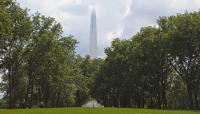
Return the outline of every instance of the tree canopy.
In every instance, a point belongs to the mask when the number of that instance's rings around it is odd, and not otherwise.
[[[129,40],[122,40],[116,39],[112,42],[112,46],[106,49],[105,52],[107,56],[103,65],[95,80],[95,96],[97,100],[106,106],[123,107],[137,107],[142,108],[146,107],[153,108],[164,108],[162,109],[171,108],[194,109],[199,109],[200,95],[200,68],[200,50],[199,33],[200,13],[198,10],[197,12],[178,14],[176,16],[164,17],[160,17],[157,21],[159,27],[144,27],[135,35]]]

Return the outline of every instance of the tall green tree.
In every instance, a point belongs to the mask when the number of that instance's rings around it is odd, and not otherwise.
[[[171,64],[173,67],[177,72],[184,82],[186,84],[188,96],[189,97],[190,105],[189,104],[190,109],[195,109],[199,108],[199,98],[198,100],[199,92],[199,63],[200,54],[199,45],[200,42],[199,37],[199,26],[200,20],[199,22],[200,16],[200,12],[198,11],[199,12],[195,12],[189,13],[187,12],[183,14],[178,14],[177,16],[165,17],[160,18],[158,22],[160,27],[163,32],[168,33],[168,37],[170,38],[169,46],[170,50],[170,56],[172,60]]]
[[[7,91],[9,99],[9,106],[10,108],[14,108],[15,106],[17,94],[20,93],[16,90],[18,90],[18,86],[17,86],[20,82],[20,78],[24,76],[21,75],[23,74],[22,70],[24,61],[23,62],[24,54],[26,53],[24,49],[26,47],[28,39],[30,38],[31,30],[32,30],[31,26],[31,22],[26,10],[24,10],[17,5],[13,2],[9,0],[3,0],[3,2],[1,2],[1,8],[2,6],[1,12],[2,18],[1,22],[4,29],[1,33],[1,55],[2,65],[5,72],[5,76],[7,77],[9,86]]]
[[[32,26],[34,31],[30,40],[29,46],[27,49],[29,53],[27,56],[27,64],[28,80],[28,84],[25,105],[31,107],[33,104],[33,100],[40,101],[38,102],[43,102],[46,107],[51,106],[65,106],[66,100],[67,96],[72,97],[73,87],[72,79],[73,71],[72,72],[73,64],[74,50],[77,42],[71,36],[67,37],[62,37],[62,29],[61,25],[51,18],[42,16],[40,14],[36,14],[33,18],[33,22]],[[35,94],[39,95],[37,100],[33,98],[37,95]],[[53,95],[49,94],[53,92]]]

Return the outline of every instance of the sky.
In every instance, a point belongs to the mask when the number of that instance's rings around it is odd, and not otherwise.
[[[161,16],[166,16],[175,15],[178,13],[183,13],[186,11],[190,12],[192,11],[196,11],[200,9],[200,0],[16,0],[22,7],[30,9],[30,15],[38,11],[43,15],[52,17],[62,24],[63,28],[64,35],[72,35],[79,43],[76,49],[77,54],[83,55],[89,54],[89,47],[90,17],[91,7],[96,7],[97,20],[98,54],[99,57],[105,57],[104,48],[111,46],[111,42],[114,38],[118,37],[122,39],[126,39],[130,38],[139,31],[141,27],[150,26],[155,26],[157,19]]]

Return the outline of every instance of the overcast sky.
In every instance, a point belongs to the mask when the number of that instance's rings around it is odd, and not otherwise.
[[[132,37],[135,33],[139,31],[141,27],[152,25],[156,25],[156,20],[161,16],[165,16],[174,15],[177,13],[182,13],[186,11],[194,11],[200,9],[200,0],[16,0],[22,7],[30,9],[30,13],[33,13],[39,11],[41,14],[52,17],[62,24],[64,31],[64,35],[72,35],[80,42],[76,50],[78,54],[84,55],[89,53],[89,38],[90,16],[90,10],[92,6],[96,7],[97,18],[98,40],[98,56],[104,56],[104,48],[110,46],[111,41],[114,37],[127,38]]]

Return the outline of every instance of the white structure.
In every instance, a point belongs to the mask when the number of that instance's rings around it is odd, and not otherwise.
[[[95,8],[92,8],[91,15],[90,31],[90,48],[89,46],[90,55],[92,58],[96,58],[97,56],[97,30],[96,17],[96,13]]]
[[[104,107],[102,105],[98,103],[95,99],[91,99],[91,100],[87,102],[87,103],[82,106],[83,107],[91,107],[95,108],[96,107]]]

